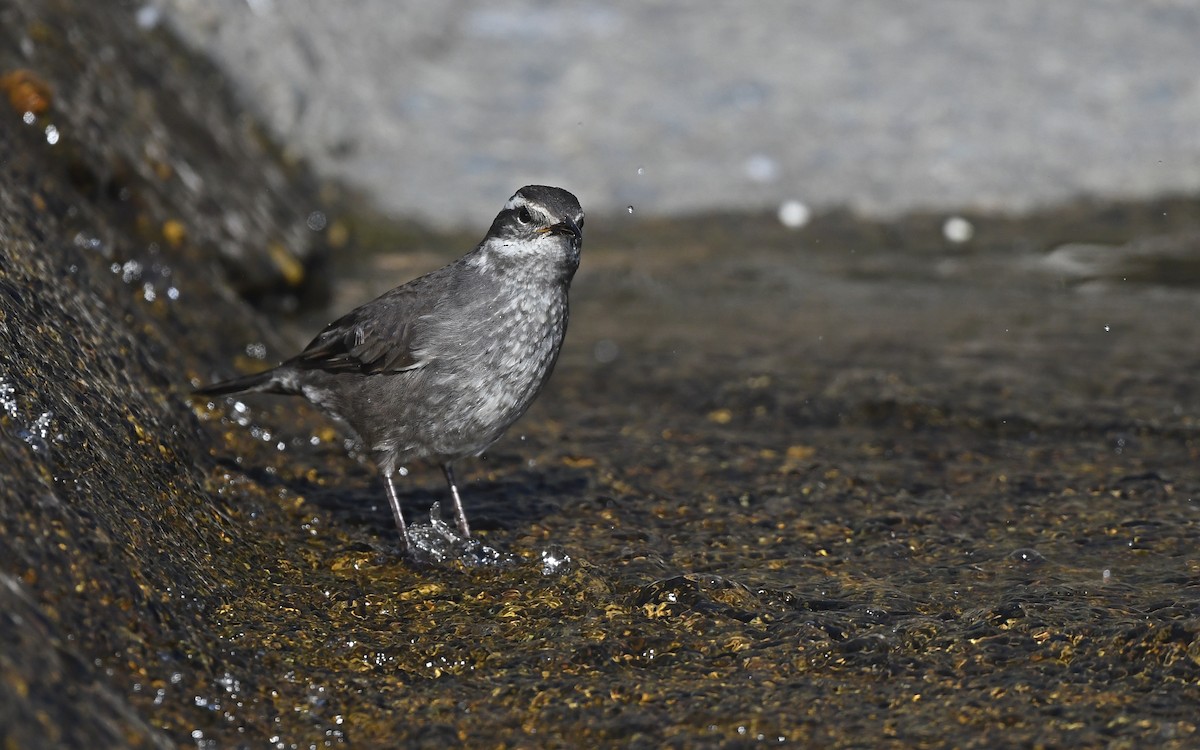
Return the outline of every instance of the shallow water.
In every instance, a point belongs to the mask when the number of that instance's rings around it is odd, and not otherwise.
[[[1196,737],[1195,706],[1200,698],[1200,501],[1194,344],[1200,294],[1174,277],[1066,273],[1045,259],[1071,221],[977,219],[976,237],[968,246],[944,242],[919,219],[883,230],[832,216],[808,232],[790,232],[753,217],[638,224],[589,236],[576,285],[567,348],[540,402],[486,458],[460,469],[467,511],[482,543],[511,558],[499,566],[467,560],[410,565],[397,558],[387,506],[366,465],[336,464],[341,440],[297,441],[267,479],[311,516],[311,536],[256,587],[215,624],[218,637],[255,653],[232,666],[246,708],[226,720],[239,725],[266,711],[286,738],[321,742],[575,745],[584,741],[635,746],[812,743],[835,745],[1190,744]],[[387,258],[366,259],[338,294],[345,307],[409,275]],[[406,482],[405,512],[418,519],[443,495],[439,472],[417,466]],[[286,436],[298,429],[287,408],[256,400],[252,418]],[[220,697],[215,686],[187,690]],[[436,529],[420,528],[436,548]],[[243,454],[243,468],[264,459]]]

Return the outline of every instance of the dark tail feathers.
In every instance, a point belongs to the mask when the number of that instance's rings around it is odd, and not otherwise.
[[[212,396],[244,392],[282,392],[274,378],[275,370],[269,370],[263,372],[219,382],[198,388],[193,391],[193,395],[204,396]]]

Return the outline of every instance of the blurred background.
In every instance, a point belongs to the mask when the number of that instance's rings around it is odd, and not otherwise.
[[[226,69],[250,107],[319,172],[363,189],[383,210],[444,226],[477,225],[519,184],[543,181],[572,188],[590,212],[639,212],[651,215],[777,207],[792,200],[791,217],[843,205],[870,216],[887,216],[913,209],[1024,210],[1082,195],[1129,200],[1200,189],[1200,4],[1190,0],[1077,0],[962,3],[945,0],[820,0],[752,5],[727,0],[694,6],[633,2],[468,1],[448,4],[403,0],[157,0],[137,16],[143,25],[168,24]]]

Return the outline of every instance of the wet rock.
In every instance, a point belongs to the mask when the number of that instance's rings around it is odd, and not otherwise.
[[[226,268],[228,284],[252,299],[322,298],[326,294],[328,249],[323,233],[308,228],[310,214],[321,209],[311,182],[299,167],[282,163],[276,149],[226,91],[224,82],[208,63],[188,53],[162,29],[138,26],[132,6],[119,2],[86,3],[67,0],[45,3],[16,0],[0,10],[0,87],[7,95],[1,107],[9,147],[17,147],[5,163],[20,185],[34,187],[46,210],[61,220],[66,240],[81,244],[111,261],[151,263],[153,254],[219,257]],[[166,277],[146,280],[161,284]]]
[[[125,3],[15,2],[0,8],[0,68],[7,97],[0,101],[0,449],[0,552],[6,589],[3,671],[4,739],[15,746],[63,745],[166,746],[204,733],[212,712],[189,709],[183,697],[206,677],[221,652],[210,638],[212,619],[236,585],[229,572],[262,567],[242,555],[247,516],[278,521],[286,514],[279,505],[233,501],[226,490],[237,478],[217,470],[208,455],[214,436],[193,413],[186,394],[190,379],[207,374],[215,358],[231,359],[249,341],[275,341],[238,296],[320,296],[323,244],[303,223],[316,200],[301,173],[276,161],[203,63],[182,54],[167,35],[140,30]]]

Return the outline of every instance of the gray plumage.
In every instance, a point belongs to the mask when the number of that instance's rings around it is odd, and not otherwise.
[[[406,527],[393,484],[393,473],[407,460],[429,458],[441,464],[450,488],[460,534],[469,537],[469,528],[453,476],[452,464],[463,457],[479,455],[524,413],[550,376],[564,339],[568,317],[568,289],[579,262],[584,214],[575,196],[559,188],[527,185],[512,195],[477,248],[451,264],[387,292],[330,324],[298,355],[268,371],[199,388],[198,395],[258,392],[301,395],[353,429],[380,469],[405,550],[408,544]]]

